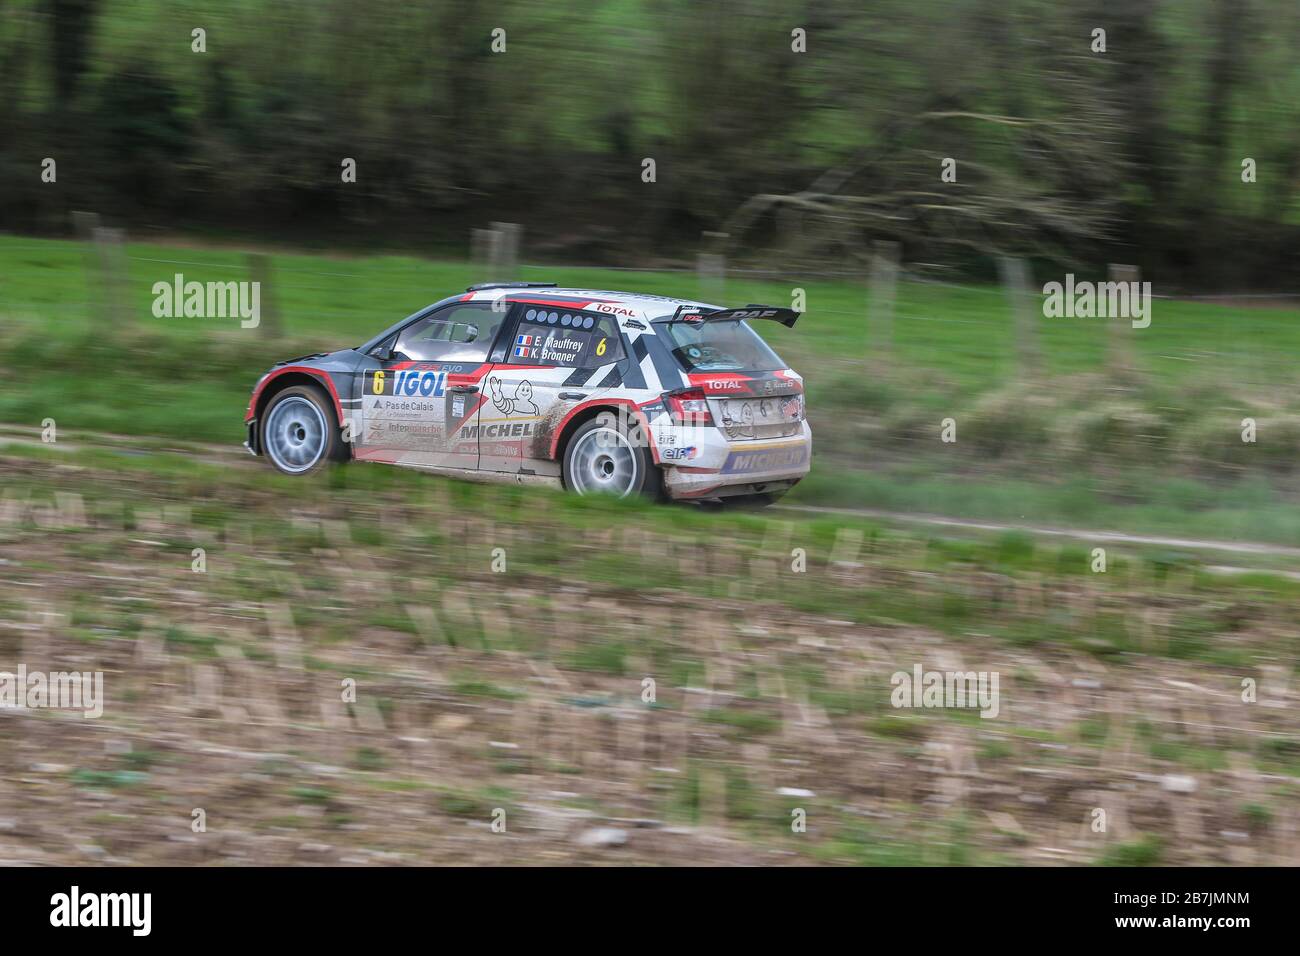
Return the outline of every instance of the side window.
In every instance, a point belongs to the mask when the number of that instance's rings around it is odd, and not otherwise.
[[[573,368],[591,368],[615,362],[623,357],[622,341],[614,317],[553,309],[529,307],[521,317],[508,356],[508,363],[519,365],[554,365]]]
[[[507,313],[493,310],[483,304],[449,305],[412,324],[400,333],[392,354],[395,360],[447,362],[456,361],[481,362],[486,360],[496,334]]]

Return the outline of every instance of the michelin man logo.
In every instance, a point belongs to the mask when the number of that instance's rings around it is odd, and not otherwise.
[[[752,439],[756,436],[754,417],[754,411],[751,403],[745,402],[742,406],[739,418],[732,418],[727,410],[723,412],[723,425],[729,437],[735,439],[747,438]]]
[[[539,416],[541,411],[533,401],[533,388],[530,382],[526,380],[520,382],[516,388],[514,396],[510,398],[504,397],[499,379],[495,377],[489,377],[489,385],[494,405],[506,415],[513,415],[517,414]]]

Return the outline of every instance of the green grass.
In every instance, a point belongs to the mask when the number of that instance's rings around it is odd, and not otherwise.
[[[1114,844],[1104,852],[1099,862],[1105,866],[1133,867],[1138,866],[1154,866],[1159,864],[1164,851],[1164,840],[1155,836],[1142,836],[1128,842]]]
[[[836,825],[832,838],[816,847],[813,854],[815,859],[824,862],[843,862],[869,867],[995,865],[1002,861],[991,854],[977,850],[971,835],[971,823],[963,814],[951,814],[945,821],[920,824],[905,828],[896,825],[891,827],[854,821]]]
[[[726,285],[726,301],[788,303],[795,287],[805,289],[808,312],[796,329],[758,328],[787,361],[806,376],[817,454],[813,471],[790,501],[1012,521],[1290,543],[1300,542],[1300,510],[1294,507],[1300,472],[1300,409],[1292,404],[1299,378],[1300,313],[1157,299],[1151,327],[1131,335],[1141,372],[1137,383],[1113,382],[1104,374],[1108,327],[1098,319],[1039,321],[1044,368],[1039,385],[1018,385],[1011,311],[999,287],[901,283],[889,358],[882,362],[867,324],[865,287],[857,282],[822,280],[759,281],[740,275]],[[357,344],[394,321],[481,278],[468,264],[399,256],[275,254],[274,297],[285,328],[282,339],[239,327],[237,320],[154,317],[151,286],[180,272],[190,281],[249,279],[246,256],[240,250],[137,243],[127,245],[129,326],[116,328],[101,315],[94,265],[82,243],[0,236],[0,422],[35,426],[52,417],[63,434],[83,430],[238,445],[250,388],[269,364],[295,355]],[[522,277],[590,287],[707,297],[693,274],[530,266]],[[1243,445],[1236,430],[1247,414],[1261,419],[1259,443]],[[939,442],[939,423],[948,416],[960,423],[955,446]]]
[[[157,346],[114,367],[90,362],[96,352],[113,358],[124,330],[106,328],[93,303],[98,294],[83,243],[0,236],[0,304],[7,365],[26,387],[2,400],[0,418],[13,422],[49,416],[77,426],[218,441],[238,437],[240,404],[263,369],[253,361],[288,357],[258,330],[241,330],[236,320],[153,317],[151,287],[181,271],[187,280],[247,280],[246,255],[235,250],[130,243],[126,292],[133,327]],[[354,345],[394,321],[480,278],[469,264],[390,256],[344,258],[285,254],[274,256],[275,294],[287,337],[321,347]],[[1210,370],[1218,377],[1262,383],[1294,383],[1296,373],[1290,357],[1300,353],[1300,327],[1294,312],[1268,308],[1237,309],[1200,303],[1160,300],[1151,328],[1132,338],[1146,368],[1161,382],[1181,382]],[[900,286],[892,347],[901,366],[926,370],[961,393],[974,394],[1009,382],[1016,372],[1012,318],[999,288],[905,283]],[[849,281],[798,281],[807,294],[808,313],[796,330],[760,329],[790,362],[807,374],[813,411],[826,366],[851,373],[869,390],[873,376],[860,364],[878,351],[868,342],[864,286]],[[1042,321],[1041,331],[1049,378],[1102,369],[1107,328],[1084,320]],[[703,294],[694,275],[578,268],[525,266],[524,277],[582,286],[687,296]],[[738,277],[727,282],[727,299],[788,303],[796,285]],[[161,401],[172,415],[138,417]]]

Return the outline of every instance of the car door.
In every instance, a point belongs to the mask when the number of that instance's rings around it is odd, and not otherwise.
[[[478,441],[471,433],[482,399],[480,385],[494,341],[508,314],[488,302],[451,303],[414,320],[375,351],[361,374],[361,426],[356,435],[356,457],[360,460],[382,461],[416,467],[475,469],[478,465]]]
[[[560,475],[560,463],[549,458],[552,440],[569,410],[602,394],[617,384],[619,363],[625,354],[622,336],[612,316],[530,303],[516,305],[507,327],[504,354],[493,363],[486,376],[478,432],[481,470],[552,476]]]

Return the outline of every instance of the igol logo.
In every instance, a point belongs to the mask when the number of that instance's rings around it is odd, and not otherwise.
[[[395,373],[380,369],[366,375],[366,388],[368,393],[374,395],[441,397],[444,393],[447,371],[399,371]]]

